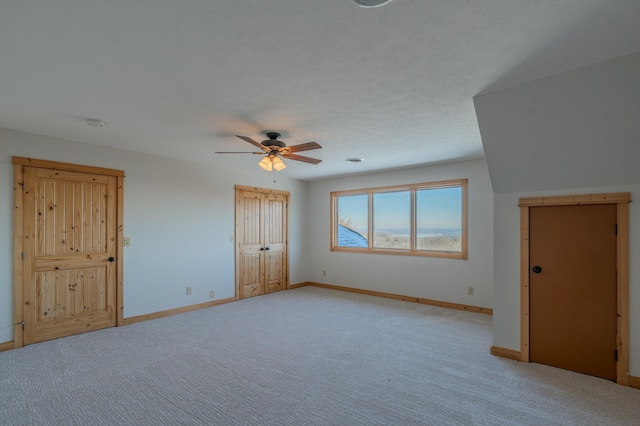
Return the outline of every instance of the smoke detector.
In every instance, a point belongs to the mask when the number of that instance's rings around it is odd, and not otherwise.
[[[361,7],[366,8],[372,8],[382,6],[390,2],[392,0],[351,0],[353,3]]]
[[[84,121],[90,126],[95,127],[101,128],[99,127],[105,127],[107,124],[108,123],[104,121],[99,119],[91,118],[89,118]]]

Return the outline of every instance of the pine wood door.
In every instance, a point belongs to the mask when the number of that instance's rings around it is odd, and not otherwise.
[[[265,288],[263,279],[264,273],[264,224],[262,219],[264,207],[264,199],[262,194],[240,191],[237,199],[240,223],[237,237],[239,245],[239,297],[244,298],[264,294]]]
[[[287,217],[288,195],[283,193],[277,193],[273,191],[239,187],[236,192],[236,225],[237,253],[236,257],[237,265],[238,297],[241,299],[287,289],[287,272],[288,268],[287,249],[287,234],[288,228]]]
[[[264,258],[265,269],[264,273],[265,291],[269,293],[284,290],[286,287],[286,269],[287,265],[286,250],[286,240],[287,220],[286,209],[287,201],[285,196],[278,194],[265,194],[265,243]]]
[[[590,205],[535,207],[530,208],[530,360],[536,362],[613,380],[616,380],[616,323],[617,319],[616,278],[616,204]]]
[[[116,322],[116,244],[117,226],[116,191],[117,177],[94,174],[30,167],[24,167],[24,197],[24,257],[23,314],[24,322],[23,345],[114,326]]]

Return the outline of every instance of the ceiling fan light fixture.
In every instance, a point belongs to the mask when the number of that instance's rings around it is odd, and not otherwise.
[[[274,156],[272,160],[273,164],[273,169],[277,170],[275,171],[280,171],[286,168],[286,166],[285,164],[280,157],[276,156],[275,158]]]
[[[271,157],[267,156],[266,156],[258,163],[260,167],[266,171],[271,171],[273,168],[273,163]]]
[[[285,164],[280,157],[276,156],[266,156],[258,163],[260,167],[266,171],[270,171],[274,170],[276,171],[280,171],[286,168]]]
[[[368,8],[372,8],[382,6],[388,3],[393,0],[351,0],[351,2],[359,6],[359,7]]]

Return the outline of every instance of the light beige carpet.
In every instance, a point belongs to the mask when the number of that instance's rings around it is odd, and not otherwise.
[[[524,364],[488,355],[491,341],[491,316],[316,288],[306,287],[170,317],[37,344],[0,354],[0,425],[50,425],[169,425],[173,424],[254,425],[640,425],[640,391],[600,379],[536,364]]]

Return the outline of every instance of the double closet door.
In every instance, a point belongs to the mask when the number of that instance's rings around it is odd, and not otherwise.
[[[236,186],[236,270],[237,294],[240,299],[283,290],[288,287],[288,206],[289,194],[285,192],[265,189]]]

